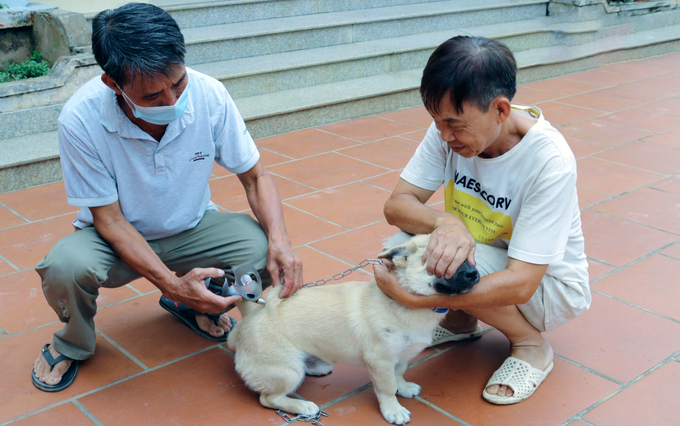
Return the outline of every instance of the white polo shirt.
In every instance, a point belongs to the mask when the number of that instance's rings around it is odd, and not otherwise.
[[[153,240],[171,236],[195,227],[207,210],[216,210],[216,206],[211,202],[208,182],[214,161],[236,174],[247,172],[259,161],[260,155],[231,97],[220,82],[208,76],[186,68],[190,83],[187,107],[181,116],[169,124],[162,139],[158,142],[130,121],[119,106],[114,92],[103,83],[100,77],[95,77],[78,90],[64,106],[58,120],[58,135],[62,168],[69,205],[82,206],[73,225],[79,228],[92,227],[93,221],[89,207],[105,206],[119,201],[123,215],[146,240]]]

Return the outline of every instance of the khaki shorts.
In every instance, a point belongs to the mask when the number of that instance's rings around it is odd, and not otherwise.
[[[528,303],[517,306],[528,322],[541,332],[550,331],[572,319],[584,312],[591,306],[591,295],[588,283],[565,283],[549,275],[544,275],[536,291]],[[477,243],[475,253],[475,259],[477,268],[482,276],[506,269],[508,259],[507,250],[483,244]]]

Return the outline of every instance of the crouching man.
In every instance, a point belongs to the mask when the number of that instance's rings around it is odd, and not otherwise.
[[[302,264],[292,248],[285,229],[279,195],[273,180],[260,164],[260,155],[232,99],[220,82],[184,66],[185,41],[174,19],[162,9],[149,4],[131,3],[114,10],[106,10],[94,17],[92,41],[94,56],[105,73],[83,85],[64,106],[58,121],[59,147],[68,203],[81,207],[74,224],[77,231],[60,240],[37,266],[46,299],[65,326],[55,333],[51,344],[45,345],[33,366],[32,379],[35,386],[44,391],[63,391],[76,377],[79,362],[93,355],[95,348],[95,318],[99,288],[116,288],[143,276],[161,290],[161,305],[204,337],[224,342],[234,322],[225,314],[208,319],[204,313],[221,313],[240,297],[223,298],[207,290],[203,280],[208,277],[222,278],[228,269],[249,262],[276,285],[285,273],[285,284],[280,297],[287,297],[302,285]],[[220,212],[211,201],[209,181],[214,161],[236,174],[242,183],[254,215]]]
[[[484,38],[459,36],[446,41],[431,56],[424,71],[420,90],[425,107],[434,120],[418,149],[402,173],[401,179],[384,208],[387,221],[408,233],[433,233],[424,258],[429,273],[449,278],[465,260],[475,264],[482,276],[481,281],[467,294],[455,296],[416,296],[403,291],[392,274],[382,267],[375,267],[376,278],[382,290],[398,302],[414,308],[441,307],[451,309],[433,337],[433,345],[482,335],[477,319],[496,328],[510,340],[511,355],[492,376],[483,392],[483,397],[493,404],[515,404],[530,397],[553,368],[553,350],[541,333],[554,329],[588,309],[591,302],[587,264],[577,196],[575,158],[563,136],[549,123],[538,108],[510,104],[516,90],[516,63],[510,50],[502,43]],[[434,210],[425,203],[443,183],[445,187],[445,211]]]

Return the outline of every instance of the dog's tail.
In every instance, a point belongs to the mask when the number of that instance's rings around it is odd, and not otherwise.
[[[281,300],[278,296],[283,287],[281,285],[277,285],[269,290],[263,297],[267,304],[264,306],[244,300],[235,303],[241,313],[244,320],[255,311],[263,309],[275,309],[280,304]],[[238,338],[238,334],[241,327],[239,322],[228,334],[227,344],[230,348],[234,349]]]

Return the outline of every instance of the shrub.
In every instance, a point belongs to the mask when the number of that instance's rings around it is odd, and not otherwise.
[[[6,71],[0,71],[0,83],[16,80],[38,77],[44,76],[48,74],[50,70],[48,63],[42,59],[42,55],[36,51],[34,51],[31,59],[20,64],[15,63],[11,63]]]

